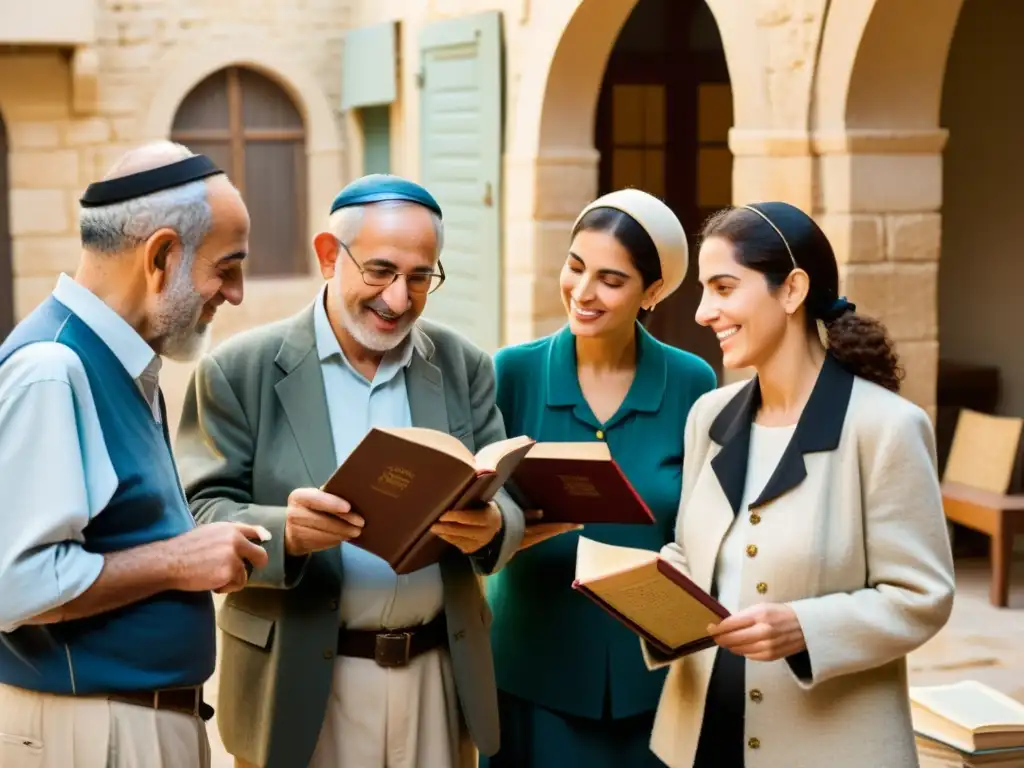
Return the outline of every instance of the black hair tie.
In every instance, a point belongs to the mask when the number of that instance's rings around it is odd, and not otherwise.
[[[836,320],[847,313],[856,312],[856,305],[848,300],[843,296],[839,296],[822,315],[822,321],[829,322]]]

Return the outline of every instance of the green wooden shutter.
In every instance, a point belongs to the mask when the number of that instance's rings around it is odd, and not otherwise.
[[[498,349],[502,340],[500,191],[501,179],[503,74],[500,12],[492,12],[435,23],[423,28],[420,39],[421,57],[421,168],[420,181],[435,195],[444,212],[445,238],[442,260],[448,280],[428,300],[425,315],[458,330],[489,353]]]
[[[390,110],[388,106],[377,106],[360,109],[360,114],[363,132],[363,174],[390,173]]]

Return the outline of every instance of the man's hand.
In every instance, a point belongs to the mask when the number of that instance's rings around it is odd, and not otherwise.
[[[543,519],[543,512],[539,510],[528,510],[523,512],[527,523],[522,541],[517,552],[544,541],[557,535],[568,532],[583,529],[583,524],[567,523],[547,523],[535,522]]]
[[[255,567],[264,567],[268,561],[268,553],[257,543],[269,539],[270,533],[261,527],[231,522],[219,522],[200,525],[189,532],[163,542],[171,559],[171,588],[183,591],[196,592],[206,591],[231,592],[243,589],[248,579],[246,564],[250,563]]]
[[[488,544],[498,533],[502,524],[502,515],[496,504],[492,500],[485,508],[447,512],[430,528],[433,534],[458,548],[465,554],[471,554]]]
[[[285,534],[285,550],[291,556],[302,556],[315,552],[333,548],[360,535],[364,522],[360,516],[351,512],[351,505],[343,499],[314,488],[299,488],[289,494]]]
[[[718,645],[738,655],[757,661],[772,661],[784,658],[806,649],[805,639],[796,613],[789,605],[767,603],[752,606],[708,627],[708,631]]]

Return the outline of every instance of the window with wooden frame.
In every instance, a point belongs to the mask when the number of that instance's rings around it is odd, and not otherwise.
[[[194,152],[206,154],[223,168],[241,192],[248,208],[251,221],[247,275],[262,277],[307,275],[310,265],[307,226],[305,129],[302,116],[287,93],[269,78],[250,69],[231,67],[217,72],[200,82],[183,100],[175,116],[171,139],[187,146]]]

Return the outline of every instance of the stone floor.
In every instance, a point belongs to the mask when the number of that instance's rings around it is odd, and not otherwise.
[[[946,627],[930,642],[909,657],[911,684],[929,685],[974,678],[1024,702],[1024,654],[1019,650],[1024,637],[1024,562],[1016,563],[1009,608],[1001,609],[991,606],[988,601],[988,564],[986,560],[962,560],[957,562],[958,592],[952,616]],[[233,768],[233,762],[221,745],[215,723],[211,722],[208,727],[214,755],[213,768]],[[216,675],[207,687],[206,696],[216,708]]]

